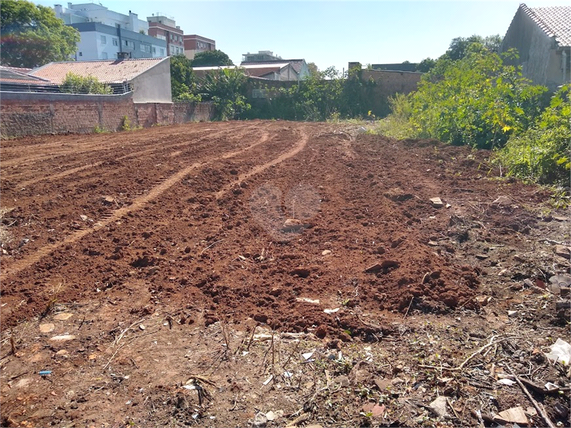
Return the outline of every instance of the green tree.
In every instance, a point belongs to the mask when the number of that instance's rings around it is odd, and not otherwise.
[[[498,35],[483,37],[478,35],[474,35],[467,38],[459,37],[453,39],[445,55],[453,61],[464,58],[468,54],[470,46],[474,44],[482,45],[488,52],[498,53],[503,39]]]
[[[170,58],[171,84],[171,89],[173,100],[178,101],[200,101],[200,97],[195,77],[192,70],[191,61],[183,55],[177,55]]]
[[[230,66],[234,65],[232,61],[227,54],[219,50],[215,50],[211,51],[205,51],[197,53],[194,58],[191,62],[192,67],[211,66]]]
[[[206,74],[205,78],[199,83],[199,89],[202,99],[207,100],[213,100],[215,108],[215,118],[221,120],[235,119],[251,108],[250,104],[246,102],[246,85],[248,79],[242,69],[236,68],[228,68],[222,69],[214,70]]]
[[[112,94],[113,92],[112,88],[108,85],[101,83],[95,76],[82,76],[69,72],[60,86],[60,90],[65,93],[86,94]]]
[[[22,0],[1,0],[0,5],[0,43],[1,55],[0,64],[9,66],[33,68],[54,61],[61,61],[68,60],[76,51],[80,36],[77,30],[64,24],[62,20],[57,18],[51,8],[38,5]]]
[[[530,81],[522,77],[520,70],[513,66],[505,65],[502,56],[491,52],[481,44],[473,43],[464,57],[454,61],[446,56],[438,60],[434,68],[422,78],[417,91],[410,95],[411,109],[410,121],[418,136],[434,138],[454,144],[466,144],[481,148],[491,148],[503,146],[511,135],[519,133],[528,128],[541,111],[543,98],[546,88],[532,85]]]
[[[424,58],[416,67],[416,71],[425,73],[431,70],[436,64],[436,60],[435,60],[431,58]]]

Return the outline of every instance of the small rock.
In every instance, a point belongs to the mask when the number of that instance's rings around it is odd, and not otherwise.
[[[482,296],[476,296],[475,299],[477,303],[481,306],[485,306],[490,302],[491,298],[492,297],[480,295]]]
[[[400,266],[400,265],[397,261],[391,260],[386,260],[380,263],[376,263],[373,265],[365,269],[365,273],[377,273],[381,271],[386,270],[390,268],[396,268]]]
[[[332,253],[331,250],[324,250],[323,252],[322,250],[322,255],[325,256],[330,255]]]
[[[553,219],[557,221],[563,222],[569,220],[567,217],[559,216],[556,215],[552,216]]]
[[[140,326],[139,324],[139,328],[144,331],[146,328],[142,323]]]
[[[255,415],[255,417],[253,421],[253,426],[256,427],[263,427],[267,425],[268,419],[263,413],[259,413]]]
[[[80,217],[82,221],[86,221],[88,220],[88,216],[84,215],[80,215]]]
[[[509,312],[508,310],[508,316],[511,317],[515,316],[517,313],[518,312],[514,310],[510,310]]]
[[[304,303],[316,304],[320,304],[320,303],[319,299],[312,299],[304,297],[300,297],[296,298],[296,301]]]
[[[527,417],[523,408],[518,406],[518,407],[513,408],[500,412],[496,417],[495,415],[494,420],[498,420],[505,423],[515,423],[519,425],[527,425],[528,421]]]
[[[362,407],[363,411],[367,414],[371,414],[373,417],[377,417],[382,416],[385,410],[385,406],[379,406],[378,404],[374,403],[367,403]]]
[[[555,275],[550,278],[549,281],[551,284],[555,284],[562,288],[565,287],[571,287],[571,275],[565,274],[561,274],[559,275]]]
[[[56,352],[57,357],[58,356],[65,356],[69,354],[69,352],[67,350],[63,349]]]
[[[74,315],[71,313],[61,313],[54,316],[54,319],[60,321],[64,321],[72,317]]]
[[[300,229],[304,226],[303,222],[297,219],[286,219],[283,225],[282,230],[285,231],[296,231]]]
[[[556,245],[555,248],[555,254],[561,257],[568,258],[570,258],[571,256],[571,248],[566,246],[560,245]]]
[[[42,324],[38,327],[40,328],[40,332],[44,333],[48,333],[53,331],[55,329],[55,325],[51,323],[45,323],[47,324]]]
[[[507,206],[511,204],[511,200],[509,197],[505,196],[499,196],[495,201],[494,199],[493,204],[501,206]]]
[[[50,339],[52,341],[68,341],[73,340],[77,337],[76,336],[68,334],[64,334],[66,335],[61,335],[55,336]]]
[[[444,417],[448,416],[447,406],[447,402],[446,397],[442,396],[438,396],[434,401],[430,403],[430,407],[434,412],[434,413],[440,417]]]
[[[276,412],[270,411],[265,414],[268,421],[273,421],[283,416],[283,411],[278,411]]]
[[[444,206],[444,204],[440,198],[438,197],[434,197],[436,198],[431,198],[430,201],[432,204],[432,206],[436,208],[440,208]]]
[[[481,260],[484,260],[489,258],[489,256],[485,254],[479,254],[475,255],[475,257]]]
[[[104,196],[103,198],[103,202],[107,204],[111,204],[115,202],[115,199],[113,197],[109,196]]]

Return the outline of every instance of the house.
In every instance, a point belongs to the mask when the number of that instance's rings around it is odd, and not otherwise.
[[[299,80],[299,74],[289,62],[280,62],[278,63],[247,64],[238,66],[221,66],[199,67],[193,67],[193,71],[198,78],[204,77],[209,72],[220,69],[242,69],[248,77],[256,78],[265,80],[280,81],[295,81]]]
[[[195,55],[200,52],[216,50],[216,44],[214,40],[210,39],[197,35],[183,35],[184,45],[184,53],[187,58],[191,60],[194,59]]]
[[[54,10],[57,17],[61,19],[68,25],[77,29],[81,37],[75,57],[75,61],[86,61],[125,58],[161,58],[168,55],[166,41],[149,35],[149,24],[145,21],[138,19],[138,15],[129,11],[128,15],[121,14],[110,10],[102,5],[93,3],[77,4],[68,3],[67,9],[56,3]]]
[[[288,71],[289,67],[287,67],[279,73],[281,78],[272,80],[281,80],[296,81],[304,79],[309,76],[310,72],[306,62],[304,59],[283,59],[269,51],[260,51],[257,53],[251,53],[243,54],[242,58],[241,67],[254,66],[261,66],[270,67],[283,66],[283,64],[289,64],[291,71]]]
[[[167,51],[167,55],[171,56],[184,54],[185,49],[184,40],[183,41],[184,34],[180,27],[176,25],[176,21],[172,18],[162,15],[153,15],[151,17],[147,17],[149,35],[164,41],[166,42]]]
[[[522,74],[537,84],[544,85],[553,90],[565,83],[570,82],[571,34],[571,6],[559,6],[530,8],[521,3],[507,31],[502,43],[501,51],[505,52],[513,48],[518,49],[519,58],[512,63],[522,66]]]
[[[115,87],[119,86],[133,91],[133,103],[172,103],[170,69],[170,58],[161,58],[88,61],[53,62],[35,69],[28,73],[29,77],[42,79],[52,85],[61,85],[69,72],[82,76],[93,76],[101,82]]]

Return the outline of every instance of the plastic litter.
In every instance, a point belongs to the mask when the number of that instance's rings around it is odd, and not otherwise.
[[[47,376],[51,374],[53,372],[50,370],[43,370],[39,372],[39,375],[42,376]]]
[[[559,362],[564,365],[569,365],[571,358],[571,345],[567,342],[559,338],[558,338],[556,342],[551,346],[551,352],[547,353],[546,356],[549,359],[553,361]]]

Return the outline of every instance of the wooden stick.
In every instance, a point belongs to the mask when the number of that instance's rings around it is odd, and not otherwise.
[[[535,400],[524,385],[519,378],[513,371],[510,366],[506,364],[506,367],[513,376],[523,391],[532,403],[547,424],[549,428],[557,428],[554,424],[550,419],[542,405]]]

